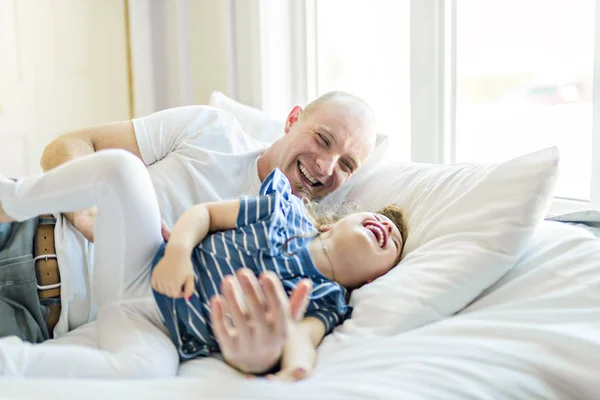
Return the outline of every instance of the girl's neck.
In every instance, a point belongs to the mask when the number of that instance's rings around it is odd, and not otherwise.
[[[333,267],[330,259],[331,255],[330,236],[328,231],[320,234],[321,237],[316,237],[308,243],[307,249],[316,268],[323,276],[330,280],[335,281]]]

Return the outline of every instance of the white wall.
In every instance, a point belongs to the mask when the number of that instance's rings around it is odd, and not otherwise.
[[[15,177],[19,177],[40,172],[39,160],[45,146],[58,135],[88,126],[128,119],[130,115],[129,100],[125,0],[83,1],[79,0],[43,1],[0,0],[0,174]]]
[[[211,92],[215,90],[219,90],[231,96],[235,95],[236,87],[234,74],[235,70],[234,64],[235,58],[233,51],[233,27],[231,1],[213,0],[189,0],[189,14],[190,54],[191,74],[193,93],[193,102],[198,103],[207,103]]]
[[[248,45],[249,37],[258,35],[257,17],[248,16],[258,13],[258,0],[129,0],[133,73],[134,79],[135,115],[140,116],[162,109],[189,104],[207,104],[211,91],[218,90],[247,103],[260,106],[254,77],[259,73],[251,65],[257,65],[260,55],[259,46]]]

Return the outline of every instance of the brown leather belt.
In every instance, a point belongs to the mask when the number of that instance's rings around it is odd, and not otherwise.
[[[53,330],[59,318],[61,309],[60,295],[61,291],[61,284],[54,238],[54,229],[56,222],[52,215],[44,215],[40,217],[34,240],[34,255],[35,269],[37,280],[38,295],[40,300],[40,304],[48,307],[50,311],[47,320],[47,325],[49,336],[53,338]]]

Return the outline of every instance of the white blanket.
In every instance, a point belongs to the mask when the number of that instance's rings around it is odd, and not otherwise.
[[[387,399],[597,399],[600,392],[600,239],[580,228],[546,220],[538,228],[527,251],[516,267],[457,316],[396,336],[381,338],[348,337],[337,332],[327,337],[319,349],[318,364],[314,377],[296,384],[271,383],[261,379],[246,379],[216,359],[195,360],[183,365],[178,378],[150,381],[27,381],[16,379],[0,379],[0,398],[21,399],[37,399],[43,396],[58,399],[140,399],[171,398],[179,400],[204,398],[275,399],[354,399],[376,398]],[[83,331],[81,341],[87,341]]]

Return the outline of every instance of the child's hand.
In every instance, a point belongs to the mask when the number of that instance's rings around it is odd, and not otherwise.
[[[284,345],[289,335],[289,330],[294,324],[294,320],[303,317],[309,298],[309,294],[312,287],[310,281],[301,281],[288,299],[281,282],[273,272],[269,271],[262,274],[259,282],[250,270],[240,269],[235,274],[242,290],[236,290],[237,284],[231,275],[222,280],[221,295],[214,296],[211,300],[211,320],[214,333],[226,362],[240,371],[251,374],[261,374],[271,369],[280,359]]]
[[[164,256],[153,270],[151,280],[152,288],[162,294],[172,298],[179,298],[183,297],[187,299],[191,297],[194,291],[195,283],[195,279],[193,267],[191,260],[191,252],[175,250],[167,248]]]
[[[267,380],[272,381],[293,382],[298,381],[305,379],[310,376],[312,371],[310,371],[303,367],[296,367],[294,368],[286,368],[281,370],[275,374],[270,374],[265,377]]]

